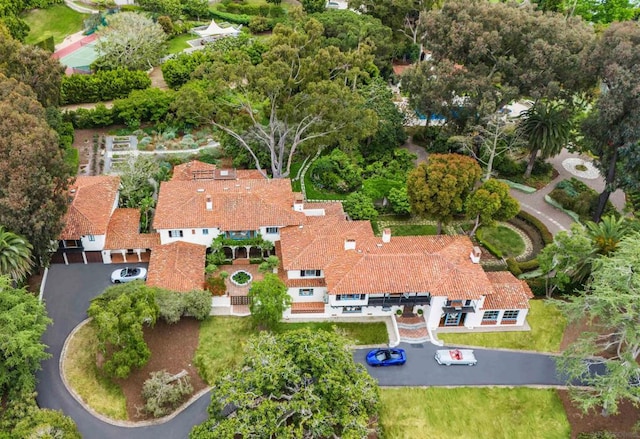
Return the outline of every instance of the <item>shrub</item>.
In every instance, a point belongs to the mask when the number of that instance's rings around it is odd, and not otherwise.
[[[151,84],[151,80],[145,72],[141,71],[132,71],[124,69],[115,69],[117,70],[99,71],[92,75],[76,74],[69,76],[63,76],[61,84],[61,100],[62,104],[70,104],[103,101],[127,97],[132,90],[136,90],[148,88]]]
[[[506,259],[506,262],[508,270],[515,276],[519,276],[522,272],[519,266],[517,261],[513,258],[511,257]]]
[[[345,212],[354,220],[375,220],[378,215],[372,200],[362,192],[355,192],[351,194],[344,200],[343,205]]]
[[[500,176],[507,177],[519,176],[523,174],[526,168],[526,164],[523,160],[519,162],[514,160],[510,157],[506,155],[497,156],[494,160],[494,170],[499,173]]]
[[[79,167],[79,152],[76,148],[70,147],[65,150],[65,157],[64,161],[70,168],[74,170],[73,173],[75,174]]]
[[[202,290],[194,290],[187,293],[183,294],[184,310],[184,315],[188,315],[193,317],[198,320],[203,320],[209,316],[211,311],[211,295],[209,292]]]
[[[159,313],[159,317],[166,321],[169,324],[173,324],[179,321],[185,310],[185,306],[182,294],[167,290],[161,289],[156,290],[156,304],[158,305]]]
[[[534,278],[532,279],[526,279],[526,282],[529,286],[536,297],[546,297],[545,278]]]
[[[539,262],[536,257],[534,259],[527,261],[519,262],[519,269],[523,272],[527,272],[535,270],[539,268]]]
[[[256,16],[252,17],[248,26],[252,33],[259,33],[267,31],[272,28],[271,23],[269,19],[263,16]]]
[[[578,434],[577,439],[616,439],[618,436],[615,434],[608,431],[600,431],[596,432],[591,432],[587,433],[583,432]]]
[[[190,379],[188,375],[176,379],[166,371],[162,371],[152,372],[149,379],[144,382],[142,393],[145,403],[144,410],[156,418],[164,416],[170,413],[182,400],[185,396],[190,394],[193,390]]]
[[[342,151],[338,149],[334,149],[329,155],[320,158],[311,166],[311,179],[318,187],[340,193],[348,193],[359,187],[362,183],[362,169],[356,164],[352,158]]]
[[[231,23],[240,24],[247,26],[250,24],[251,16],[244,14],[235,14],[231,13],[223,12],[217,9],[211,8],[210,12],[213,18],[223,20]]]
[[[210,276],[206,282],[207,286],[207,290],[214,296],[223,296],[226,292],[226,285],[224,279],[218,276]]]
[[[522,220],[530,224],[534,227],[540,232],[543,242],[545,246],[551,244],[553,241],[553,236],[546,226],[538,219],[534,216],[522,210],[518,213],[517,217]]]

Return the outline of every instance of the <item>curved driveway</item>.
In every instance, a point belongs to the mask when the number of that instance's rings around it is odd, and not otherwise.
[[[61,380],[59,367],[60,355],[65,340],[74,327],[85,319],[90,299],[100,294],[109,284],[110,272],[123,265],[77,264],[66,266],[53,264],[49,271],[43,296],[49,315],[54,321],[43,336],[44,343],[48,345],[53,357],[43,363],[43,370],[38,373],[37,399],[40,406],[61,410],[75,420],[83,437],[94,439],[150,439],[167,438],[176,439],[187,438],[192,427],[206,420],[210,397],[208,392],[174,418],[164,423],[139,427],[124,427],[111,425],[95,417],[79,404],[67,390]],[[427,343],[422,345],[401,345],[407,350],[408,360],[406,366],[390,368],[368,368],[369,373],[383,386],[462,386],[485,385],[562,385],[563,381],[557,380],[553,357],[539,354],[486,350],[475,350],[479,365],[473,367],[463,366],[438,366],[433,357],[437,347]],[[366,348],[353,351],[355,360],[364,364]]]

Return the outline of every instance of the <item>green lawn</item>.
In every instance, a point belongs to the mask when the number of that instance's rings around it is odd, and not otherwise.
[[[243,345],[248,338],[256,333],[250,318],[215,316],[202,322],[200,327],[199,344],[194,360],[202,378],[208,383],[212,385],[217,377],[240,365],[243,357]],[[384,322],[366,323],[301,322],[303,323],[282,323],[275,332],[281,332],[308,327],[314,330],[336,330],[350,339],[354,340],[354,344],[388,344],[388,336]]]
[[[520,439],[565,439],[570,437],[570,428],[562,403],[554,389],[505,388],[430,388],[426,389],[413,388],[381,389],[382,404],[380,422],[386,439],[424,438],[453,439],[495,439],[499,438]]]
[[[532,331],[524,332],[469,333],[460,334],[446,333],[439,333],[438,337],[447,344],[503,348],[529,350],[544,352],[555,352],[559,351],[560,344],[566,324],[566,320],[556,306],[541,300],[530,300],[530,309],[527,319]]]
[[[342,200],[346,199],[349,194],[341,194],[323,190],[316,187],[311,179],[311,169],[308,169],[306,173],[304,178],[305,182],[306,198],[312,200]]]
[[[431,235],[437,235],[437,226],[433,225],[390,225],[392,236],[408,236]]]
[[[185,49],[191,47],[186,41],[192,40],[198,38],[192,34],[188,33],[184,34],[171,38],[168,42],[167,54],[173,54],[181,52]]]
[[[76,333],[68,345],[63,366],[64,372],[70,386],[91,408],[97,412],[113,419],[126,420],[127,416],[125,398],[120,387],[105,378],[101,377],[96,366],[96,357],[98,341],[94,327],[90,324],[86,324]]]
[[[281,323],[276,332],[281,332],[299,329],[308,328],[314,331],[322,330],[327,331],[335,331],[347,337],[355,345],[387,344],[389,340],[385,322],[363,323],[315,322],[304,322],[302,323]]]
[[[498,250],[500,250],[504,258],[515,257],[523,253],[525,249],[525,244],[520,235],[510,228],[499,225],[495,227],[481,227],[477,232],[477,236]]]
[[[28,12],[23,18],[30,27],[30,31],[25,40],[27,44],[34,44],[53,35],[55,44],[62,42],[65,37],[76,32],[83,30],[83,22],[88,15],[79,13],[71,9],[64,5],[55,5],[45,9],[35,9]]]

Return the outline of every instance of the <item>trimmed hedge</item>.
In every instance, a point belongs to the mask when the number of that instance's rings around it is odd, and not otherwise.
[[[242,14],[234,14],[220,11],[214,8],[211,8],[210,11],[211,14],[214,19],[217,18],[231,23],[240,24],[248,26],[252,17],[250,15]]]
[[[539,219],[532,215],[526,212],[521,210],[517,215],[517,217],[533,226],[538,229],[541,235],[544,244],[547,245],[553,242],[553,236],[549,230]]]
[[[537,278],[527,279],[525,280],[533,292],[534,296],[539,297],[545,297],[546,295],[545,283],[545,279],[538,277]]]
[[[527,261],[520,262],[519,261],[518,266],[522,273],[535,270],[539,268],[539,263],[536,257],[534,259]]]
[[[482,236],[482,231],[481,229],[476,232],[476,238],[480,244],[484,247],[493,255],[498,258],[503,258],[503,255],[501,251],[493,246],[492,244],[484,240]]]
[[[144,71],[132,71],[121,69],[107,71],[99,71],[91,75],[76,74],[62,78],[61,89],[61,100],[62,104],[69,104],[97,102],[127,97],[131,91],[149,88],[152,82]]]
[[[507,259],[506,260],[507,268],[513,275],[517,277],[522,274],[522,272],[517,261],[513,258],[512,257]]]

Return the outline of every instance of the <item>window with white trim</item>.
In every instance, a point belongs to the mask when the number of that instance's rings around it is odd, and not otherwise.
[[[342,294],[344,295],[339,295],[337,296],[337,300],[342,300],[346,301],[351,300],[363,300],[365,299],[365,295],[357,294]]]
[[[202,229],[202,234],[204,235],[208,235],[209,233],[209,229]]]
[[[266,233],[269,234],[278,234],[279,229],[277,228],[279,227],[266,227]]]
[[[183,237],[183,230],[169,230],[169,236],[170,238]]]
[[[299,289],[299,296],[302,297],[306,297],[313,296],[314,292],[315,291],[311,288],[305,288],[303,289]]]
[[[317,277],[321,276],[321,270],[301,270],[300,272],[300,276],[303,277]]]
[[[499,313],[500,312],[496,310],[493,310],[489,311],[485,311],[482,318],[482,321],[497,321]]]
[[[88,235],[88,240],[91,242],[95,242],[95,236],[93,235]]]
[[[505,310],[503,314],[502,320],[517,320],[519,314],[519,310]]]

